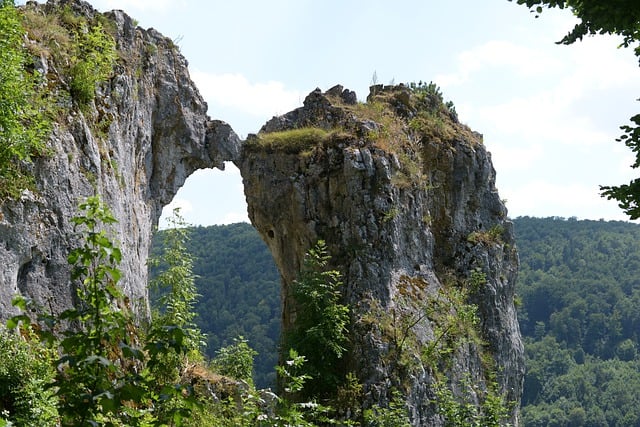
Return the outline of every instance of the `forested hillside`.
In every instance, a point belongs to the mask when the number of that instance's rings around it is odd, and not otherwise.
[[[519,317],[522,332],[526,340],[527,370],[523,400],[523,419],[526,426],[640,426],[640,365],[637,352],[640,328],[640,226],[626,222],[580,221],[572,219],[522,217],[515,221],[521,263],[518,292],[522,300]]]
[[[574,219],[521,217],[514,220],[521,263],[518,290],[520,301],[519,318],[527,352],[527,370],[523,400],[523,421],[526,426],[640,426],[640,360],[637,355],[640,331],[640,226],[626,222],[580,221]],[[220,346],[230,344],[233,338],[242,334],[259,354],[256,359],[256,384],[262,387],[272,385],[279,331],[279,277],[267,248],[249,223],[225,226],[193,227],[190,248],[196,260],[197,285],[202,296],[197,308],[199,325],[208,335],[208,354],[212,357]]]
[[[196,323],[207,336],[206,354],[213,358],[219,348],[233,344],[233,338],[243,336],[258,353],[255,359],[255,371],[254,380],[257,388],[273,386],[275,382],[275,367],[277,363],[277,347],[280,331],[280,282],[279,275],[267,248],[253,227],[245,222],[226,226],[192,227],[188,247],[194,258],[194,272],[197,276],[196,283],[200,295],[196,308],[197,314]],[[157,251],[161,239],[154,238],[154,251]]]

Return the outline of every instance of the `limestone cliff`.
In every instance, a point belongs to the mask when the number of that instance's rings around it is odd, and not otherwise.
[[[514,304],[514,290],[518,264],[511,224],[495,186],[495,173],[481,136],[459,123],[453,109],[445,105],[436,87],[373,87],[366,104],[357,103],[354,93],[337,86],[324,93],[316,89],[305,99],[303,107],[269,121],[256,136],[248,137],[240,164],[251,220],[269,246],[283,278],[283,327],[285,331],[295,320],[295,304],[287,290],[301,268],[304,253],[319,239],[325,240],[333,256],[333,267],[343,273],[345,300],[352,308],[351,350],[344,372],[354,370],[365,387],[367,402],[385,404],[393,388],[403,391],[410,406],[413,425],[434,426],[443,424],[433,405],[437,384],[443,380],[473,403],[481,402],[495,370],[499,389],[509,401],[519,402],[523,378],[523,350]],[[477,306],[480,337],[460,339],[453,334],[454,324],[472,304]],[[511,422],[517,422],[517,408],[513,409]],[[468,391],[460,384],[473,384]]]
[[[123,287],[133,300],[141,303],[143,312],[147,304],[146,266],[151,234],[164,205],[168,204],[189,175],[197,169],[216,166],[222,168],[228,152],[237,151],[238,138],[226,123],[210,120],[206,114],[207,106],[190,79],[186,61],[172,41],[152,29],[146,30],[136,26],[133,20],[121,11],[113,11],[102,16],[88,4],[80,1],[51,0],[45,6],[30,2],[24,9],[39,31],[30,31],[27,45],[37,45],[36,67],[44,75],[46,88],[57,101],[59,114],[48,142],[51,154],[37,158],[30,167],[35,178],[35,191],[24,191],[19,200],[3,202],[0,206],[0,317],[5,318],[13,312],[10,302],[14,294],[21,293],[47,309],[57,312],[71,305],[73,292],[69,287],[69,271],[66,258],[77,239],[70,219],[77,214],[77,204],[89,195],[99,194],[112,210],[118,221],[114,237],[120,244],[123,254]],[[110,79],[98,85],[95,99],[80,107],[69,93],[65,52],[56,50],[65,41],[52,38],[74,30],[68,26],[83,21],[89,26],[98,18],[108,26],[117,46],[118,59]]]

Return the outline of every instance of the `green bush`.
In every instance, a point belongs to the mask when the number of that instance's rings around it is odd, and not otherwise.
[[[128,301],[119,287],[121,272],[118,268],[122,255],[119,249],[110,239],[103,227],[117,222],[107,207],[96,197],[91,197],[79,206],[82,214],[73,218],[73,223],[82,233],[82,244],[70,252],[68,260],[72,267],[71,278],[77,290],[76,306],[57,315],[39,314],[37,335],[60,353],[52,365],[56,372],[52,385],[58,398],[58,409],[61,424],[67,426],[120,426],[183,425],[183,419],[188,417],[196,403],[192,385],[183,383],[180,378],[159,375],[158,367],[167,367],[166,359],[184,362],[184,356],[191,350],[188,331],[179,324],[161,324],[145,333],[136,321]],[[28,325],[32,322],[28,315],[23,314],[9,319],[8,326],[13,328],[21,322]],[[14,303],[24,310],[28,304],[24,298],[17,297]]]
[[[211,362],[211,366],[213,370],[222,375],[228,376],[233,378],[247,382],[251,387],[253,384],[253,362],[254,358],[258,353],[249,346],[247,340],[241,336],[235,339],[232,345],[224,347],[218,350],[216,356]]]
[[[185,334],[184,344],[188,351],[198,355],[205,344],[205,336],[195,323],[195,304],[199,296],[195,283],[195,276],[193,272],[193,259],[186,246],[190,238],[190,230],[180,214],[179,209],[175,209],[172,216],[167,220],[171,227],[162,233],[163,241],[163,252],[157,256],[151,256],[148,263],[152,267],[157,267],[161,270],[150,282],[150,288],[158,291],[162,294],[159,298],[158,312],[154,313],[154,327],[159,328],[177,326],[181,328]]]
[[[113,72],[113,67],[117,58],[116,44],[113,38],[103,28],[99,23],[89,29],[83,24],[76,35],[77,54],[72,58],[74,63],[70,71],[71,75],[70,90],[72,97],[82,106],[86,105],[94,99],[97,84],[110,78]]]
[[[53,390],[47,386],[53,381],[55,371],[52,366],[54,357],[51,351],[32,339],[25,339],[4,329],[0,329],[0,426],[3,419],[19,426],[55,426],[57,422],[56,400],[53,395]]]
[[[387,407],[382,407],[378,405],[364,411],[364,425],[371,427],[409,427],[411,426],[406,406],[401,394],[396,389],[392,394],[392,398]]]

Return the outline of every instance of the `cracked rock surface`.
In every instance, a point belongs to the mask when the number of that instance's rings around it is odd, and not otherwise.
[[[305,252],[320,239],[325,240],[332,256],[332,267],[341,272],[344,283],[344,297],[352,311],[352,332],[345,372],[356,372],[370,404],[388,402],[392,389],[404,390],[410,408],[413,426],[443,426],[432,402],[436,377],[443,374],[455,383],[467,378],[480,389],[486,388],[489,375],[483,353],[490,354],[496,365],[499,390],[510,401],[519,401],[523,383],[524,365],[523,348],[513,300],[518,263],[511,224],[495,187],[495,172],[480,136],[457,122],[455,115],[445,119],[454,132],[443,134],[415,133],[409,123],[420,114],[409,102],[410,92],[406,87],[373,88],[368,101],[379,110],[380,104],[390,111],[389,116],[372,117],[354,105],[352,92],[337,86],[324,93],[317,89],[306,98],[303,107],[269,121],[257,136],[249,136],[239,166],[243,177],[250,219],[270,248],[282,276],[283,329],[290,328],[295,318],[295,303],[287,292],[300,270]],[[467,343],[455,349],[450,358],[444,360],[439,374],[419,354],[437,338],[437,316],[420,317],[448,286],[466,286],[473,271],[482,272],[487,282],[468,292],[468,302],[477,305],[481,335],[486,345]],[[404,319],[420,319],[407,335],[414,347],[403,350],[403,357],[413,358],[410,368],[394,362],[393,340],[384,332],[380,315],[372,325],[366,321],[374,307],[379,307],[400,328]],[[267,134],[280,131],[282,142],[290,129],[320,128],[333,135],[312,146],[293,148],[289,145],[265,145]],[[511,421],[516,423],[519,412],[514,408]],[[492,240],[487,238],[493,231],[501,236]],[[479,400],[480,390],[470,398]]]

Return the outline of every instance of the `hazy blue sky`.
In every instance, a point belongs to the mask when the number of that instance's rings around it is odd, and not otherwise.
[[[369,0],[365,1],[331,0],[95,0],[90,2],[100,10],[123,9],[145,28],[153,27],[176,41],[189,62],[191,74],[208,103],[210,116],[227,121],[241,137],[258,130],[267,119],[300,106],[305,96],[317,87],[325,90],[338,83],[356,91],[361,101],[366,97],[374,72],[380,83],[432,80],[441,86],[446,99],[454,102],[461,121],[482,134],[497,171],[497,187],[512,216],[557,216],[599,219],[625,219],[615,203],[599,197],[598,185],[627,183],[633,176],[631,152],[613,140],[620,134],[619,127],[640,109],[640,70],[631,49],[617,49],[618,39],[594,37],[572,46],[560,46],[555,44],[575,23],[568,11],[546,11],[537,20],[526,8],[504,0]],[[247,220],[240,176],[234,167],[224,172],[200,171],[191,177],[174,200],[189,223],[206,225]]]

